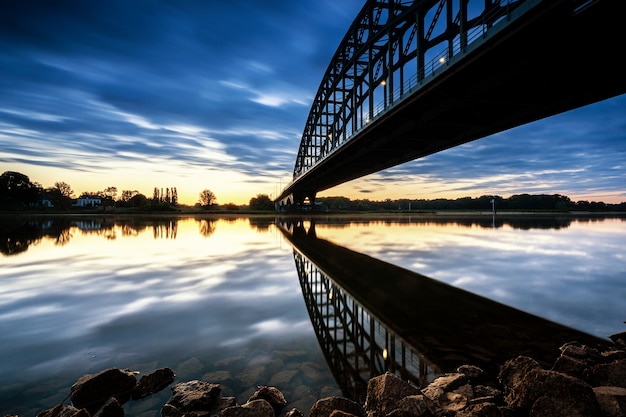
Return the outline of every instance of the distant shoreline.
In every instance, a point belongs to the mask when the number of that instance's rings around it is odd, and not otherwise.
[[[125,209],[118,209],[104,211],[100,210],[62,211],[35,210],[19,211],[0,211],[0,217],[121,217],[143,217],[180,218],[193,217],[216,218],[261,217],[321,218],[328,217],[377,218],[400,217],[404,218],[413,216],[422,218],[435,217],[510,217],[527,216],[532,217],[547,216],[552,217],[556,216],[573,217],[626,217],[626,211],[587,211],[511,210],[494,212],[487,210],[444,210],[420,211],[352,211],[302,212],[287,212],[240,210],[235,211],[225,210],[199,210],[195,208],[172,211],[155,212],[151,211],[137,211]]]

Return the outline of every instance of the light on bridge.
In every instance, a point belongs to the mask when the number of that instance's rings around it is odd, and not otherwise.
[[[447,62],[446,61],[445,57],[440,57],[439,60],[439,62],[443,64],[443,63]]]
[[[382,80],[381,83],[382,86],[385,86],[386,84],[386,80]]]

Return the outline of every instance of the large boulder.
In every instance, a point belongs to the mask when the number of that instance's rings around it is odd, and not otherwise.
[[[366,396],[365,407],[368,417],[384,417],[393,410],[397,408],[397,402],[403,398],[409,396],[423,394],[419,389],[409,384],[398,376],[387,371],[385,374],[372,378],[368,381]]]
[[[110,368],[93,375],[85,375],[78,380],[70,389],[70,398],[74,407],[80,409],[85,407],[92,417],[104,403],[112,397],[116,398],[119,403],[123,404],[130,398],[130,394],[137,384],[135,372],[127,370],[122,370],[115,368]]]
[[[326,397],[328,398],[321,399],[314,403],[309,414],[310,417],[329,417],[335,412],[339,411],[344,415],[348,414],[349,415],[359,417],[365,417],[364,411],[361,405],[354,401],[347,398],[339,397]]]
[[[501,372],[505,377],[506,401],[509,406],[519,410],[526,415],[534,416],[569,417],[597,416],[600,412],[599,405],[596,399],[594,391],[590,385],[579,379],[562,373],[529,366],[530,362],[522,357],[517,361],[510,361],[505,364]],[[516,365],[521,365],[521,368],[516,368]],[[520,369],[525,369],[525,372],[520,372]]]
[[[170,384],[174,381],[175,375],[171,369],[166,367],[167,368],[160,368],[149,374],[142,376],[132,393],[132,400],[140,399],[160,391]]]
[[[221,385],[217,384],[213,384],[198,380],[191,381],[177,384],[172,387],[172,396],[166,405],[169,413],[173,413],[172,407],[183,413],[201,411],[212,411],[218,408],[222,389]]]
[[[259,399],[263,399],[267,401],[272,407],[274,411],[275,416],[278,416],[286,405],[287,402],[283,394],[276,387],[260,386],[258,388],[249,399],[248,402],[254,401]]]
[[[220,416],[223,417],[274,417],[274,410],[270,404],[270,403],[263,399],[259,399],[250,401],[242,405],[237,405],[230,407],[228,407],[221,411]]]

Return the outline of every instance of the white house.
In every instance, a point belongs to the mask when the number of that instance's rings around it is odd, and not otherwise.
[[[81,195],[76,201],[73,205],[73,206],[82,207],[94,207],[102,205],[102,201],[101,197],[92,195]]]

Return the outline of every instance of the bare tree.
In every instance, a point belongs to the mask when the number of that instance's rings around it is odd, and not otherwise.
[[[70,185],[64,182],[56,182],[54,185],[54,189],[58,190],[59,194],[63,197],[67,197],[71,199],[74,194],[74,192],[72,189]]]
[[[207,189],[204,189],[199,195],[199,202],[201,206],[206,207],[214,205],[216,202],[216,198],[215,194],[211,191]]]

